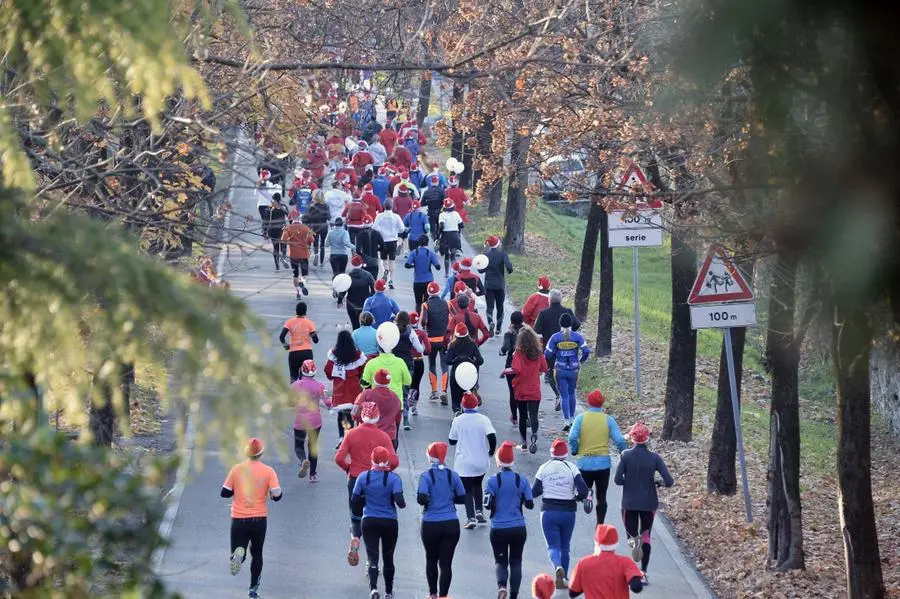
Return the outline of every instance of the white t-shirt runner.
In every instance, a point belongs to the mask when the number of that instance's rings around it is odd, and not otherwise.
[[[458,441],[455,447],[454,470],[461,476],[469,477],[484,475],[490,467],[489,444],[487,435],[496,433],[490,419],[485,415],[478,413],[469,413],[465,412],[453,419],[449,434],[449,439]]]
[[[553,459],[540,466],[535,476],[535,480],[541,480],[543,487],[543,496],[545,499],[574,500],[576,495],[575,476],[580,473],[576,465],[564,460]]]
[[[398,240],[399,236],[405,229],[402,219],[395,213],[391,211],[386,210],[377,215],[373,224],[373,228],[381,234],[385,242],[394,242]]]
[[[462,222],[462,219],[458,212],[454,211],[442,211],[439,216],[438,223],[443,225],[443,232],[459,232],[459,226]]]

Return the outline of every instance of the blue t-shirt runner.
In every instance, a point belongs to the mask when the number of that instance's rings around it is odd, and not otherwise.
[[[465,497],[465,491],[460,477],[455,471],[440,465],[435,464],[419,476],[417,496],[427,500],[422,517],[422,522],[439,522],[458,519],[456,504],[461,503]]]
[[[363,518],[370,518],[397,519],[397,506],[405,507],[402,492],[402,480],[395,472],[377,470],[373,469],[361,474],[356,481],[353,492],[353,500],[358,501],[364,500]]]

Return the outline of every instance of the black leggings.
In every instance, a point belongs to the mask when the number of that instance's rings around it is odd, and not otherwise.
[[[369,517],[362,520],[362,533],[368,561],[369,586],[371,590],[377,589],[379,570],[379,557],[383,558],[383,570],[386,594],[392,594],[395,569],[394,564],[394,553],[398,538],[398,521],[394,519]]]
[[[426,576],[430,594],[444,597],[448,595],[452,577],[452,563],[456,547],[460,538],[460,528],[459,521],[455,519],[441,522],[422,522],[421,529],[421,537],[425,551],[426,561]],[[440,582],[439,577],[440,568]]]
[[[262,226],[262,235],[265,239],[268,235],[268,230],[267,223],[269,220],[270,214],[270,210],[269,206],[258,206],[258,212],[261,220]]]
[[[348,261],[348,256],[339,254],[332,254],[329,261],[331,266],[333,278],[340,274],[345,272]]]
[[[417,358],[413,360],[414,365],[411,376],[412,380],[410,387],[411,390],[415,392],[417,398],[418,398],[420,386],[424,373],[424,358]]]
[[[607,493],[610,475],[610,469],[604,469],[600,470],[580,470],[584,481],[588,488],[595,487],[594,500],[596,508],[596,512],[597,524],[604,524],[607,508]]]
[[[538,412],[540,403],[539,401],[517,401],[518,406],[518,423],[519,431],[524,444],[527,439],[526,434],[529,421],[531,425],[532,435],[537,435],[539,430]]]
[[[503,321],[504,313],[505,293],[505,289],[485,289],[486,311],[488,323],[493,322],[497,326],[501,326]],[[492,319],[492,314],[494,311],[496,305],[496,320]]]
[[[321,427],[317,427],[309,430],[294,429],[294,448],[295,454],[301,463],[308,458],[310,464],[309,474],[314,476],[317,472],[318,454],[318,439]]]
[[[516,400],[514,391],[512,383],[513,377],[512,375],[506,375],[506,380],[509,392],[509,404],[510,412],[511,416],[514,421],[518,421],[518,401]]]
[[[640,535],[642,544],[642,551],[641,570],[646,572],[648,568],[651,550],[651,532],[655,514],[653,511],[645,511],[623,510],[622,513],[624,525],[627,533],[629,537],[635,537]]]
[[[241,547],[245,548],[245,561],[248,544],[251,560],[250,570],[251,574],[250,587],[258,586],[263,566],[263,549],[266,535],[267,523],[267,517],[254,517],[252,518],[232,518],[231,523],[230,538],[232,554],[236,548]]]
[[[449,368],[446,362],[446,346],[440,342],[432,342],[431,350],[429,354],[429,371],[432,375],[437,373],[437,358],[440,357],[440,367],[442,373],[447,373]]]
[[[466,513],[468,518],[474,518],[475,514],[483,511],[483,494],[482,486],[484,475],[477,476],[466,476],[460,477],[465,491],[465,505]]]
[[[300,378],[300,368],[305,360],[314,358],[312,350],[297,350],[289,351],[288,355],[290,379],[292,383]]]
[[[329,229],[325,227],[322,229],[314,230],[314,235],[313,256],[318,252],[319,258],[319,265],[324,264],[325,246],[325,239]]]
[[[351,307],[349,301],[346,305],[346,309],[351,326],[354,331],[360,327],[359,318],[363,310]]]
[[[431,282],[413,282],[414,301],[415,311],[419,311],[422,305],[427,299],[427,287]]]
[[[268,235],[273,247],[273,256],[276,266],[279,266],[279,258],[286,257],[287,249],[287,244],[281,240],[281,228],[276,229],[270,229]]]
[[[361,507],[356,507],[352,497],[357,477],[348,477],[348,499],[351,516],[351,533],[353,537],[358,538],[362,537],[362,530],[361,523],[363,511]]]
[[[498,588],[507,586],[510,599],[517,599],[522,577],[522,558],[524,547],[527,537],[527,527],[516,527],[514,528],[492,528],[490,532],[490,540],[494,555]]]

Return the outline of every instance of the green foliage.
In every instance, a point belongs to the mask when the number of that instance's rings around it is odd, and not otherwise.
[[[44,429],[11,436],[0,454],[0,543],[8,553],[12,581],[7,589],[19,597],[74,598],[95,596],[90,584],[106,573],[115,572],[122,577],[121,592],[139,591],[142,597],[165,597],[166,593],[150,571],[151,554],[164,543],[156,531],[164,513],[158,498],[158,489],[171,465],[162,460],[143,463],[139,473],[134,464],[113,453],[89,446],[71,443],[65,436]]]

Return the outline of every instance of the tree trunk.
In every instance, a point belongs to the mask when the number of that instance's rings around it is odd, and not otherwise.
[[[800,355],[794,331],[796,258],[780,253],[770,288],[769,317],[766,342],[766,355],[772,376],[772,391],[770,413],[769,461],[767,478],[768,532],[768,560],[780,571],[804,568],[800,487],[800,430],[798,372]]]
[[[494,123],[494,118],[492,114],[481,113],[481,122],[475,135],[476,145],[476,163],[473,169],[473,176],[472,185],[474,193],[480,192],[478,186],[482,178],[485,164],[490,163],[493,158],[492,143]],[[481,197],[486,198],[487,196],[486,191]]]
[[[881,599],[885,597],[871,487],[871,443],[869,357],[873,334],[867,315],[857,308],[838,305],[836,309],[832,329],[832,353],[835,362],[837,402],[839,505],[845,554],[845,569],[847,581],[847,595],[849,599]]]
[[[515,172],[509,179],[507,191],[507,200],[503,244],[507,252],[519,254],[524,253],[525,249],[524,237],[526,210],[526,191],[528,183],[527,167],[530,138],[514,130],[512,133],[511,158],[512,163],[515,167]]]
[[[489,189],[487,190],[488,212],[488,216],[499,216],[502,206],[502,179],[498,179],[491,183]]]
[[[724,339],[720,355],[717,403],[708,463],[707,484],[708,492],[723,495],[734,495],[737,490],[736,467],[736,434],[730,394],[729,379]],[[732,328],[731,332],[738,399],[740,402],[742,365],[746,333],[746,328]]]
[[[424,121],[428,115],[431,95],[432,79],[430,72],[423,72],[421,76],[418,98],[416,119],[419,126],[424,128]]]
[[[100,404],[92,402],[89,411],[89,425],[92,436],[92,442],[96,445],[102,447],[110,447],[114,441],[117,428],[117,418],[115,406],[116,396],[116,390],[108,381],[101,381],[103,398]],[[127,422],[130,418],[130,408],[131,388],[135,381],[133,364],[127,364],[119,362],[117,366],[119,377],[119,393],[124,406],[123,412]]]
[[[671,257],[672,285],[670,340],[665,396],[665,411],[661,439],[688,442],[692,440],[692,426],[694,403],[694,392],[696,373],[696,349],[697,341],[696,332],[691,326],[689,306],[687,300],[697,273],[697,253],[678,235],[671,235]]]
[[[452,96],[454,117],[452,123],[451,157],[461,162],[463,160],[465,137],[464,133],[457,125],[463,111],[464,87],[454,80]]]
[[[576,316],[582,321],[586,320],[589,306],[595,262],[597,245],[599,236],[601,213],[606,213],[597,196],[593,198],[588,214],[582,248],[578,279],[575,292],[574,309]],[[602,177],[598,175],[597,182],[597,189],[601,185]]]
[[[596,342],[596,356],[601,357],[611,356],[612,347],[613,301],[613,256],[612,249],[609,245],[608,222],[608,213],[602,209],[599,214],[599,221],[598,226],[600,237],[600,284],[599,295],[598,328]]]
[[[467,136],[464,139],[462,159],[462,163],[464,167],[463,171],[460,175],[460,186],[464,188],[470,188],[474,189],[473,170],[473,164],[475,156],[475,148],[471,145],[472,139]]]

